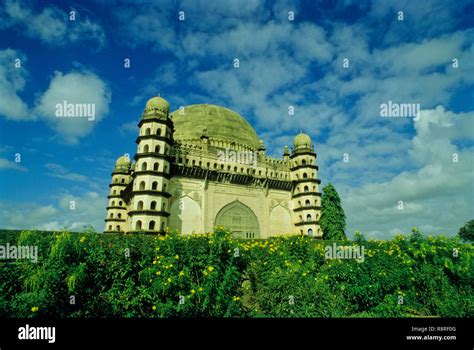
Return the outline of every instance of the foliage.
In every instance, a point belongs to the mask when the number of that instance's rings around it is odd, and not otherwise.
[[[465,224],[459,231],[458,234],[461,239],[466,242],[474,242],[474,220],[471,220]]]
[[[336,190],[333,185],[330,183],[323,188],[323,192],[321,200],[321,217],[319,221],[323,234],[323,239],[330,240],[341,240],[346,239],[345,230],[346,223],[345,222],[345,214],[341,204],[340,198]]]
[[[166,236],[100,234],[87,230],[81,233],[24,231],[20,233],[0,233],[0,245],[38,246],[39,258],[37,263],[22,259],[0,262],[0,317],[7,317],[409,317],[430,316],[453,317],[473,317],[474,303],[473,283],[474,279],[473,252],[472,245],[463,243],[457,238],[424,236],[415,228],[409,236],[398,235],[391,241],[367,240],[359,233],[354,241],[331,241],[315,240],[305,236],[286,236],[264,240],[237,240],[224,229],[217,227],[213,233],[188,236],[182,236],[172,233]],[[350,246],[360,244],[364,249],[364,259],[325,259],[325,247],[334,243]]]

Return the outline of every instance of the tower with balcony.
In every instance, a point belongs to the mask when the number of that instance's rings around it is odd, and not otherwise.
[[[147,103],[139,124],[139,135],[136,141],[137,145],[137,152],[134,158],[136,162],[133,174],[133,185],[129,207],[129,232],[157,232],[164,233],[168,225],[168,220],[170,213],[169,200],[171,196],[169,191],[170,187],[170,178],[171,160],[170,153],[173,140],[173,123],[169,116],[169,103],[161,97],[153,97]]]
[[[317,156],[314,150],[314,146],[309,135],[300,132],[294,139],[293,149],[290,157],[290,166],[292,186],[292,199],[293,223],[298,233],[313,237],[322,238],[322,233],[319,224],[319,220],[321,213],[321,195],[319,191],[318,167],[316,163]]]
[[[131,164],[129,157],[125,155],[117,159],[112,175],[111,183],[109,185],[110,191],[109,189],[107,212],[105,221],[106,223],[104,232],[123,232],[127,231],[127,208],[121,192],[127,187],[131,180],[130,172]]]

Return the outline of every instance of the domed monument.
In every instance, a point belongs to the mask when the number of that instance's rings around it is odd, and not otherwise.
[[[146,233],[163,233],[167,230],[176,230],[182,234],[210,232],[215,225],[229,228],[237,238],[264,238],[290,233],[321,237],[322,233],[318,221],[320,216],[321,198],[314,146],[309,135],[302,133],[295,136],[292,149],[285,146],[282,160],[266,156],[264,144],[252,126],[239,114],[221,106],[201,104],[187,106],[170,113],[168,101],[160,97],[153,97],[147,102],[138,126],[137,149],[133,163],[127,154],[118,158],[112,173],[107,211],[105,232]]]

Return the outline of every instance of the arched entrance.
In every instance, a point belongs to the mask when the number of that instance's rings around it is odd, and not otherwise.
[[[215,220],[215,226],[223,226],[230,229],[235,237],[242,238],[259,238],[259,226],[257,217],[249,207],[238,201],[235,201],[223,207],[218,213]]]

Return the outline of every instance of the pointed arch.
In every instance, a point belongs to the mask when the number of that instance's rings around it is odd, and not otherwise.
[[[257,238],[260,236],[258,219],[252,209],[238,200],[236,200],[221,208],[216,216],[215,223],[216,226],[223,226],[229,228],[236,237],[244,238],[248,237]]]

